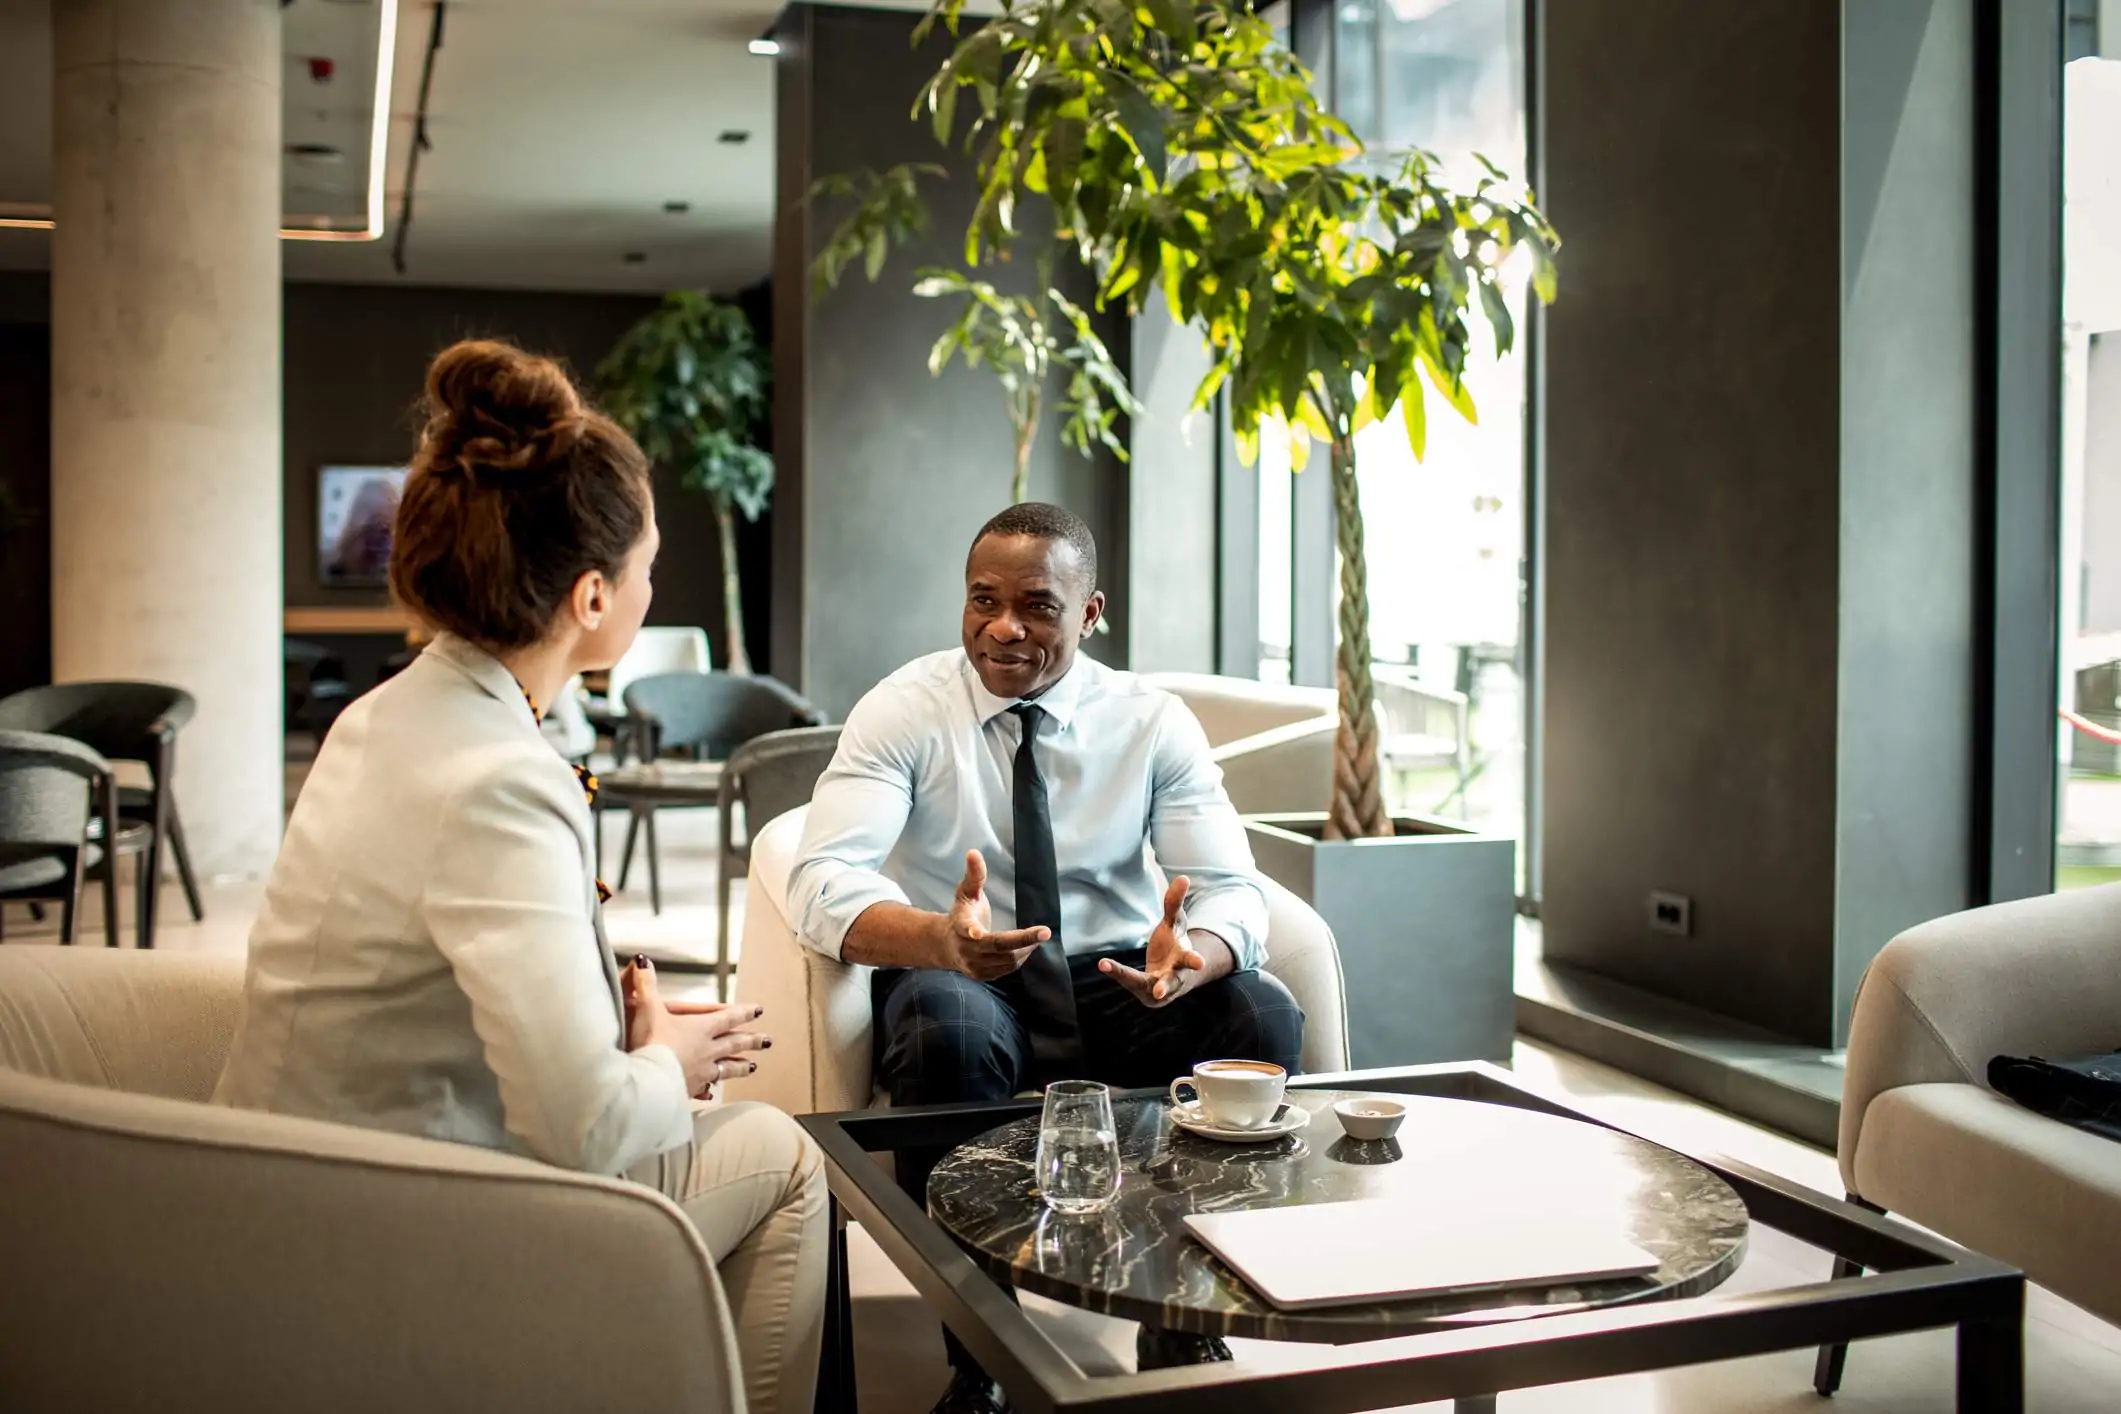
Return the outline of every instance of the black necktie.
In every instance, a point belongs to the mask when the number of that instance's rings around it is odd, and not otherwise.
[[[1008,709],[1021,721],[1022,738],[1014,763],[1013,802],[1016,927],[1046,926],[1051,938],[1025,961],[1018,973],[1027,1005],[1024,1019],[1036,1061],[1061,1061],[1081,1054],[1072,985],[1064,948],[1057,860],[1046,787],[1033,750],[1038,728],[1047,715],[1038,705],[1026,703]]]

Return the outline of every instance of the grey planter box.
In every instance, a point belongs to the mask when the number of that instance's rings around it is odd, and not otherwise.
[[[1351,1065],[1364,1068],[1478,1059],[1508,1062],[1515,1029],[1513,954],[1515,902],[1515,840],[1476,833],[1463,825],[1420,817],[1397,817],[1397,838],[1324,842],[1322,813],[1247,816],[1246,826],[1259,869],[1313,906],[1335,933],[1346,981]]]

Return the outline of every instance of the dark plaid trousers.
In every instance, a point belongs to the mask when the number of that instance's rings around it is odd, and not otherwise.
[[[1236,972],[1160,1008],[1147,1008],[1116,981],[1096,971],[1101,955],[1138,969],[1145,964],[1145,948],[1069,958],[1082,1046],[1081,1058],[1047,1075],[1034,1066],[1014,979],[983,983],[945,969],[881,969],[874,977],[876,1076],[896,1106],[1002,1099],[1060,1078],[1092,1079],[1123,1088],[1166,1084],[1203,1059],[1236,1058],[1271,1061],[1295,1073],[1299,1068],[1304,1022],[1302,1010],[1282,982],[1256,969]]]

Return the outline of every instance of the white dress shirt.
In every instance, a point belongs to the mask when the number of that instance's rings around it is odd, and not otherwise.
[[[571,769],[545,741],[510,670],[469,643],[444,635],[406,670],[348,707],[325,740],[294,808],[250,941],[242,1011],[215,1097],[221,1103],[509,1150],[583,1172],[612,1174],[693,1139],[693,1113],[681,1064],[666,1045],[624,1050],[616,971],[598,919],[588,802]]]
[[[1188,709],[1171,695],[1080,655],[1068,673],[1036,700],[1047,715],[1033,747],[1047,790],[1059,875],[1062,941],[1070,955],[1144,946],[1162,915],[1162,887],[1154,868],[1191,877],[1186,921],[1225,940],[1239,969],[1258,967],[1265,958],[1266,908],[1243,827],[1224,790],[1203,731]],[[965,852],[979,849],[989,868],[987,892],[997,930],[1015,928],[1013,764],[1023,730],[1009,700],[989,694],[961,649],[916,659],[867,693],[848,718],[834,761],[818,783],[788,890],[787,912],[808,945],[837,959],[850,926],[870,906],[889,901],[946,913],[963,877]]]

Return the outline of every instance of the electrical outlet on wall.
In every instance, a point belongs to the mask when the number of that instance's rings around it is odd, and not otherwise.
[[[1648,901],[1648,914],[1649,926],[1652,931],[1680,936],[1691,936],[1692,908],[1690,899],[1684,895],[1662,890],[1650,893]]]

